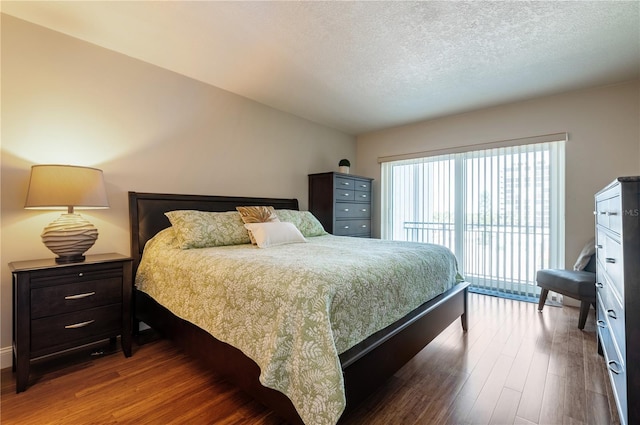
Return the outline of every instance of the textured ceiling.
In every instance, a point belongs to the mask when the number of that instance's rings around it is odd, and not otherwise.
[[[416,2],[233,2],[139,1],[21,2],[1,1],[2,12],[142,60],[238,94],[273,107],[354,134],[549,94],[630,80],[640,76],[640,1],[587,1],[449,2],[430,1]]]

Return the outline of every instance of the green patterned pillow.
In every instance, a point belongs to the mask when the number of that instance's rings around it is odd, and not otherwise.
[[[276,210],[276,214],[280,220],[280,221],[293,223],[303,235],[305,237],[321,236],[328,234],[315,216],[310,211],[284,210]]]
[[[176,237],[179,245],[181,249],[199,248],[208,247],[245,244],[250,243],[250,238],[239,213],[235,211],[223,212],[210,212],[191,210],[179,210],[165,213],[174,228]]]

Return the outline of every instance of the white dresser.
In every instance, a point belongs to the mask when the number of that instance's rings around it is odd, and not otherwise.
[[[599,353],[604,356],[622,424],[640,424],[640,177],[619,177],[595,195],[597,273],[596,277],[597,297],[597,331]]]

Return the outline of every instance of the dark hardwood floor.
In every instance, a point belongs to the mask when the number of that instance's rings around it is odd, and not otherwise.
[[[578,308],[547,306],[541,314],[534,304],[472,294],[470,298],[469,331],[464,335],[457,320],[342,422],[349,425],[374,424],[540,424],[560,425],[619,423],[603,359],[597,353],[593,309],[584,331],[577,330]],[[105,346],[103,354],[77,353],[34,365],[30,385],[26,392],[15,394],[15,381],[10,368],[2,370],[0,422],[5,424],[282,424],[281,420],[243,393],[204,370],[165,340],[152,339],[143,344],[134,344],[134,355],[127,359],[118,350]]]

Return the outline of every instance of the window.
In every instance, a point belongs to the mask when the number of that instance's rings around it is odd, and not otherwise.
[[[461,273],[475,291],[533,300],[540,294],[535,282],[535,271],[544,268],[564,267],[564,148],[566,134],[542,136],[551,140],[540,143],[538,138],[521,141],[517,146],[502,146],[467,152],[455,152],[430,156],[416,154],[414,158],[391,160],[382,159],[382,238],[389,239],[441,244],[449,247],[457,256]]]

